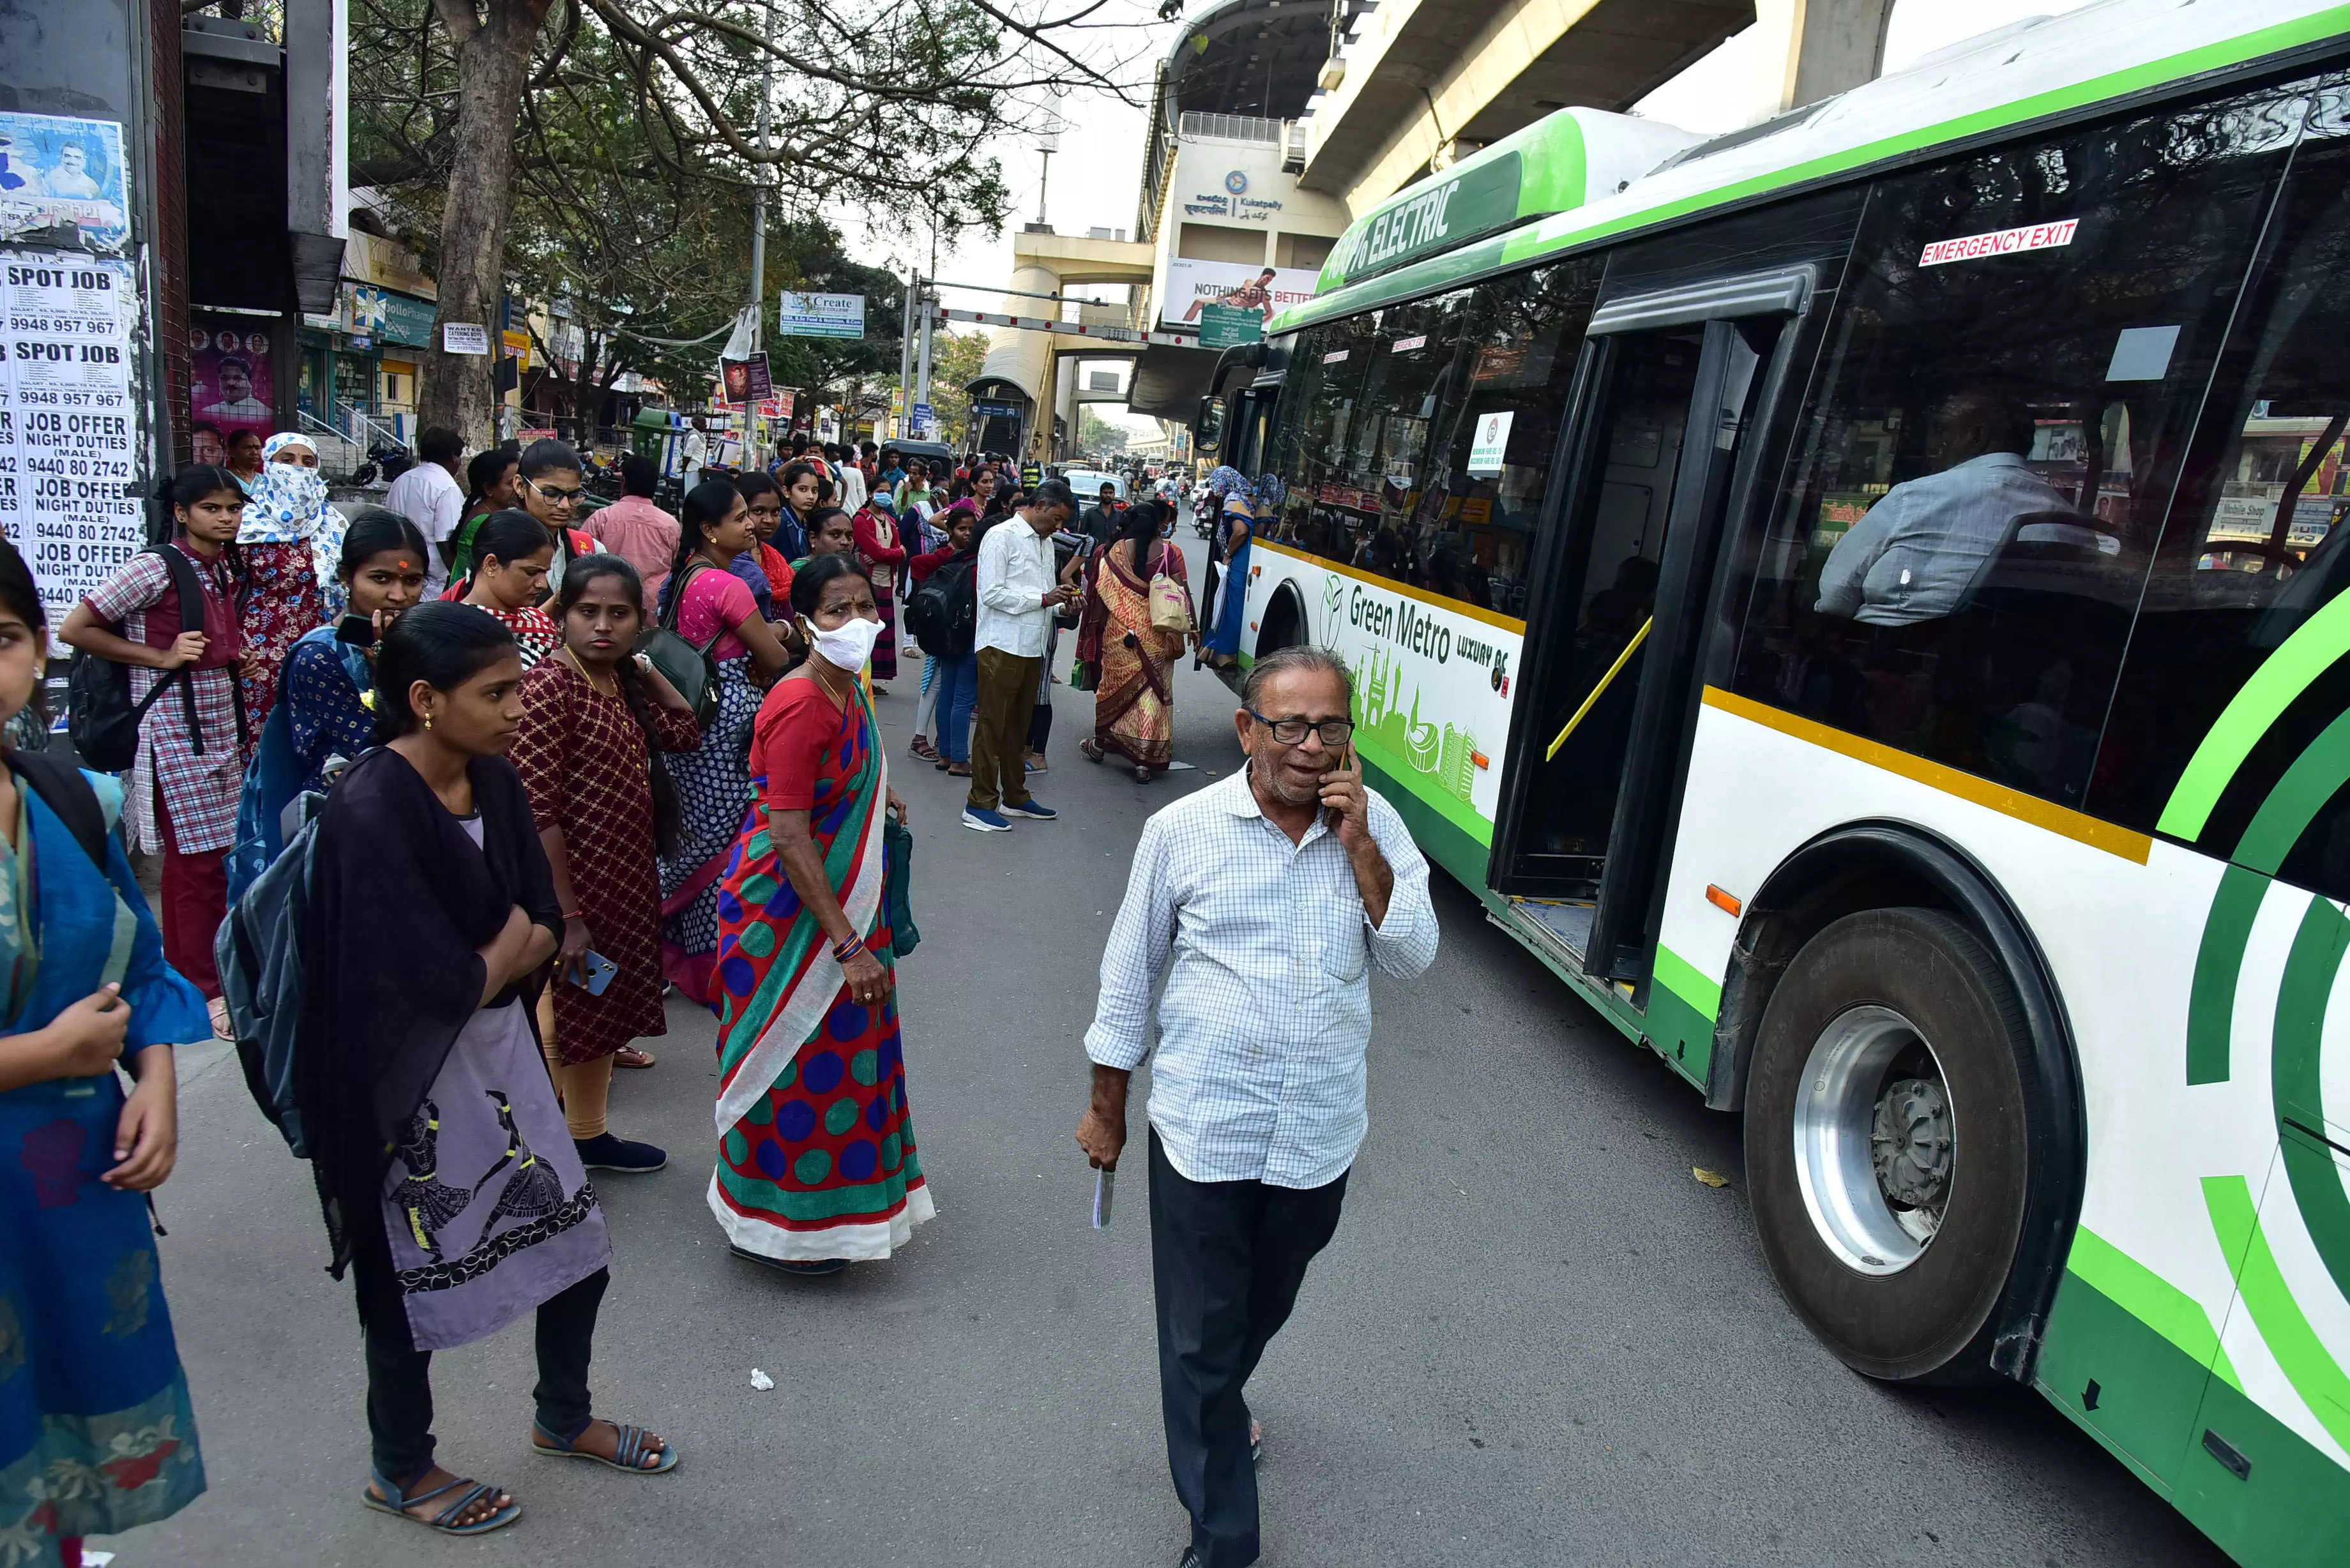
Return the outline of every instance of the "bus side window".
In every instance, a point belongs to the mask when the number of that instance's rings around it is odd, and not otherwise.
[[[2340,350],[2350,338],[2350,302],[2340,283],[2350,272],[2350,97],[2332,87],[2318,93],[2267,237],[2262,271],[2250,286],[2203,410],[2148,580],[2096,765],[2090,809],[2140,830],[2163,829],[2331,897],[2350,896],[2350,801],[2335,792],[2292,842],[2246,850],[2243,831],[2285,771],[2350,704],[2350,666],[2338,662],[2320,671],[2269,728],[2204,813],[2165,815],[2192,756],[2229,702],[2282,644],[2350,583],[2350,369]]]
[[[2308,99],[2292,88],[2263,92],[2097,125],[1887,178],[1875,187],[1835,306],[1794,462],[1762,549],[1731,683],[1742,695],[2077,809],[2084,808],[2121,659],[2193,421]]]

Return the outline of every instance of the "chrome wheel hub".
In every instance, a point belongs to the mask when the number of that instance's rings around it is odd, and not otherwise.
[[[1793,1140],[1799,1180],[1807,1211],[1823,1243],[1846,1266],[1868,1275],[1896,1274],[1913,1263],[1938,1233],[1955,1175],[1957,1130],[1943,1075],[1930,1044],[1907,1019],[1891,1009],[1870,1005],[1850,1009],[1831,1021],[1810,1050],[1794,1106]]]

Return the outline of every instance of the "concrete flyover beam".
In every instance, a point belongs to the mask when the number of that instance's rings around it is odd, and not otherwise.
[[[1037,268],[1057,278],[1056,286],[1093,284],[1148,284],[1152,276],[1154,249],[1149,244],[1097,239],[1040,232],[1023,232],[1013,235],[1014,271]]]
[[[1755,0],[1387,0],[1370,16],[1347,57],[1346,79],[1316,106],[1309,118],[1304,188],[1343,198],[1357,216],[1416,178],[1455,142],[1488,143],[1567,106],[1620,111],[1757,18]]]

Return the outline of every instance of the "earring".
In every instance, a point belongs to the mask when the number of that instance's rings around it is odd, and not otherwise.
[[[433,716],[430,711],[426,711],[422,717],[422,726],[427,732],[431,731],[433,725]]]

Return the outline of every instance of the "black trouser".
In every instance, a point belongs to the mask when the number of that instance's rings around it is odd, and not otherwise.
[[[429,1376],[431,1353],[416,1349],[395,1293],[387,1305],[384,1292],[369,1291],[363,1281],[360,1293],[369,1379],[367,1411],[375,1469],[405,1488],[433,1464],[434,1440],[431,1430],[434,1411]],[[608,1282],[608,1270],[600,1269],[538,1306],[536,1325],[538,1379],[535,1391],[536,1422],[554,1436],[567,1439],[586,1426],[593,1412],[588,1377],[598,1306]]]
[[[1192,1543],[1206,1568],[1243,1568],[1259,1556],[1258,1494],[1251,1458],[1243,1386],[1290,1314],[1310,1261],[1330,1241],[1338,1221],[1347,1177],[1312,1189],[1284,1189],[1258,1181],[1192,1182],[1172,1168],[1154,1127],[1149,1136],[1149,1204],[1164,1424],[1173,1483],[1193,1522]]]

